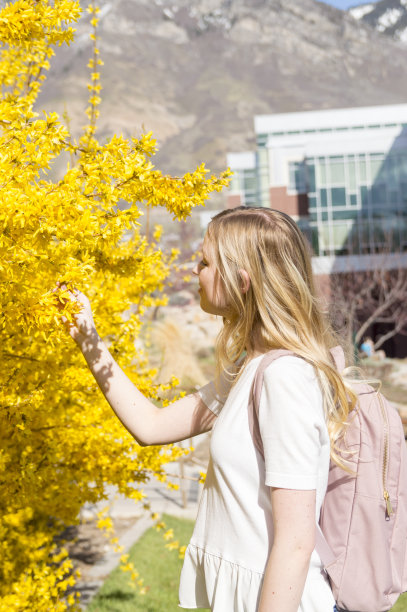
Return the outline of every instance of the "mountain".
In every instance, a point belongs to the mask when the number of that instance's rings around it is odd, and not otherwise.
[[[398,41],[407,44],[407,0],[381,0],[376,3],[368,3],[349,9],[349,12],[354,18],[372,26],[378,31],[387,35]]]
[[[225,168],[227,151],[241,151],[254,147],[253,116],[257,114],[406,102],[407,67],[405,48],[345,12],[314,0],[165,0],[114,0],[101,2],[99,37],[101,56],[105,64],[101,70],[103,89],[99,132],[101,139],[118,131],[126,135],[137,135],[142,129],[153,130],[161,148],[156,165],[168,172],[182,173],[204,160],[213,171]],[[58,49],[38,106],[63,112],[67,107],[73,129],[77,134],[84,122],[88,77],[86,65],[91,53],[89,19],[85,15],[78,24],[76,42],[68,48]]]

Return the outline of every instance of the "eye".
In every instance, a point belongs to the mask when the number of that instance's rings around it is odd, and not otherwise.
[[[199,263],[199,265],[204,267],[208,265],[208,264],[203,258]]]

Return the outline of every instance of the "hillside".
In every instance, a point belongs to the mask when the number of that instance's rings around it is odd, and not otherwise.
[[[152,129],[159,141],[161,152],[157,163],[168,171],[180,173],[203,160],[215,171],[224,168],[226,151],[239,151],[253,147],[253,115],[266,113],[404,102],[406,97],[407,63],[402,45],[386,38],[346,13],[314,0],[223,0],[116,0],[101,3],[100,48],[105,65],[102,69],[103,103],[101,107],[100,135],[121,131],[127,135],[139,133],[143,124],[146,130]],[[85,16],[79,23],[76,42],[71,48],[59,50],[40,100],[42,106],[63,111],[66,104],[75,131],[84,123],[82,112],[86,105],[86,65],[90,52],[88,20]]]

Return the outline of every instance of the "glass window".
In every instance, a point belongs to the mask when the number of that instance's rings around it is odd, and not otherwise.
[[[360,249],[361,253],[370,251],[370,228],[369,223],[365,222],[361,222],[358,224],[358,228],[360,240]]]
[[[393,190],[392,188],[389,193],[389,202],[392,204],[398,204],[399,202],[399,195],[398,190]]]
[[[355,223],[352,229],[349,233],[347,238],[348,248],[351,254],[356,254],[360,253],[359,232],[358,227],[359,226]]]
[[[398,183],[398,177],[397,158],[393,155],[387,157],[385,162],[386,166],[386,181],[392,186],[393,190]]]
[[[358,215],[358,211],[356,210],[349,210],[349,209],[345,211],[332,210],[332,216],[333,220],[351,220],[356,219]]]
[[[351,206],[357,206],[357,195],[355,194],[350,194],[350,202]]]
[[[319,235],[318,228],[314,227],[313,226],[312,231],[311,242],[313,251],[317,256],[319,253]]]
[[[399,160],[399,156],[395,155],[393,155],[388,157],[389,169],[389,179],[396,185],[399,181],[399,174],[400,176],[399,167],[400,165]]]
[[[332,206],[346,206],[346,189],[344,188],[332,188],[331,190]]]
[[[259,165],[263,166],[267,164],[268,160],[268,151],[266,148],[262,147],[257,151],[258,161]]]
[[[362,208],[367,208],[368,206],[369,200],[369,196],[367,187],[363,186],[361,187],[360,188],[360,192],[361,202]]]
[[[359,179],[361,183],[366,183],[367,179],[366,174],[366,161],[361,159],[360,161],[359,159]]]
[[[351,227],[347,224],[334,224],[332,227],[333,241],[335,250],[342,249],[347,242],[348,235],[350,231]]]
[[[245,171],[244,180],[244,184],[245,190],[255,191],[257,186],[257,180],[255,175],[250,171],[251,172],[246,173]]]
[[[235,191],[239,191],[240,189],[240,179],[239,174],[235,171],[231,178],[230,189]]]
[[[306,193],[306,177],[305,166],[304,162],[289,162],[289,189],[301,193]]]
[[[318,234],[319,242],[319,247],[322,253],[327,252],[329,248],[329,229],[328,225],[325,225],[319,228],[319,236]]]
[[[371,159],[370,162],[371,182],[373,183],[378,180],[379,176],[380,176],[383,164],[382,160],[375,159]]]
[[[407,177],[407,158],[402,155],[395,155],[391,157],[393,169],[392,176],[392,180],[396,183],[402,180]]]
[[[388,236],[386,236],[386,233],[382,225],[380,224],[375,223],[373,226],[373,241],[375,245],[376,246],[380,246],[384,244],[388,241]]]
[[[407,219],[405,218],[401,218],[400,225],[400,237],[402,245],[402,246],[406,251],[407,249]]]
[[[317,177],[318,185],[322,186],[326,186],[327,184],[326,167],[325,160],[320,160],[320,162],[318,166],[317,167]]]
[[[321,207],[327,207],[328,201],[327,189],[320,189],[320,203]]]
[[[372,204],[378,206],[376,205],[381,205],[386,204],[387,199],[386,196],[386,185],[382,184],[373,184],[371,190],[371,194]]]
[[[355,163],[353,160],[349,160],[347,165],[348,177],[348,186],[350,190],[355,191],[356,189],[356,168]]]
[[[316,190],[315,171],[315,165],[313,164],[307,164],[306,168],[307,180],[308,191],[313,194]]]
[[[330,180],[331,184],[338,184],[345,185],[345,178],[344,163],[343,159],[339,160],[330,160]]]
[[[316,209],[317,205],[317,200],[316,196],[310,196],[308,197],[309,207],[309,211],[314,210]]]
[[[253,170],[249,170],[244,172],[244,179],[243,183],[244,187],[245,203],[248,204],[255,204],[257,199],[257,178]]]

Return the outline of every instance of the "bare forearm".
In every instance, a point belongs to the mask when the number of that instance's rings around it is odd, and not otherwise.
[[[126,428],[139,443],[144,444],[149,444],[149,432],[152,427],[158,408],[139,391],[115,361],[108,349],[95,330],[89,337],[77,343],[97,383],[114,412]]]
[[[272,488],[271,493],[274,539],[264,578],[259,608],[259,612],[298,612],[309,567],[310,560],[315,543],[315,508],[316,490],[293,490],[281,488]]]
[[[121,369],[95,330],[85,338],[77,342],[97,383],[114,412],[126,428],[141,445],[161,445],[179,441],[209,430],[213,424],[215,416],[205,405],[198,394],[193,394],[183,397],[164,409],[158,408],[141,393]]]
[[[80,308],[73,321],[63,320],[70,334],[80,349],[96,381],[114,412],[133,437],[142,445],[161,445],[176,442],[210,430],[216,417],[214,413],[206,406],[198,393],[185,396],[164,409],[158,408],[139,391],[118,365],[97,333],[89,301],[86,296],[77,290],[68,293],[68,299],[65,286],[65,299],[76,301]]]
[[[274,545],[271,552],[264,578],[259,608],[259,612],[298,612],[310,561],[310,553],[302,549],[291,549],[286,546]]]

